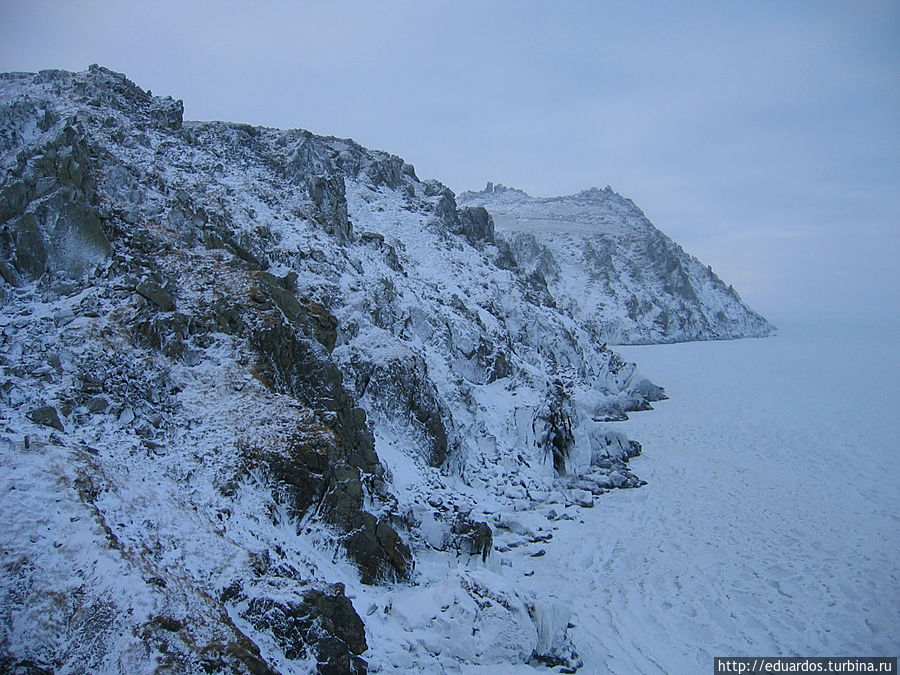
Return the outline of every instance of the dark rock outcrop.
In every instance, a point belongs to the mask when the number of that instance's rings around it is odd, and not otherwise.
[[[480,242],[485,242],[490,243],[494,242],[494,223],[492,218],[485,208],[480,207],[463,207],[458,209],[458,219],[460,226],[459,233],[464,235],[472,245],[476,245]]]
[[[43,406],[32,409],[28,414],[28,418],[37,424],[54,428],[60,431],[64,431],[63,424],[55,407],[51,406]]]
[[[434,385],[428,377],[427,366],[422,358],[412,355],[407,359],[392,358],[380,364],[372,360],[353,355],[350,360],[353,376],[353,390],[359,399],[367,398],[374,409],[384,411],[398,407],[410,411],[411,416],[408,421],[414,434],[420,437],[427,451],[424,459],[432,466],[441,466],[447,459],[449,447],[448,426],[449,416]]]
[[[288,660],[294,661],[314,658],[318,674],[325,675],[349,674],[362,675],[367,672],[366,662],[358,656],[367,649],[364,626],[349,600],[344,596],[343,587],[335,585],[321,589],[311,589],[304,591],[299,601],[284,602],[265,597],[248,599],[242,614],[256,629],[270,633],[278,643]]]
[[[309,180],[309,195],[318,210],[315,217],[325,230],[342,242],[351,241],[353,237],[352,227],[348,215],[344,180],[342,176],[332,176],[328,177],[316,176]]]
[[[480,556],[482,560],[486,561],[493,547],[493,532],[487,523],[475,521],[460,515],[453,523],[451,530],[453,541],[453,546],[457,553]]]

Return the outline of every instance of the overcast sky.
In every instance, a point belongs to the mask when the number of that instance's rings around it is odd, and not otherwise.
[[[183,99],[187,119],[223,119],[353,138],[364,145],[396,153],[415,165],[421,178],[437,178],[456,191],[481,188],[488,180],[518,187],[536,196],[567,194],[604,184],[635,200],[655,224],[735,286],[752,306],[776,321],[795,314],[900,315],[900,1],[615,2],[435,2],[190,2],[145,2],[0,0],[0,70],[83,69],[95,62],[122,72],[154,93]]]

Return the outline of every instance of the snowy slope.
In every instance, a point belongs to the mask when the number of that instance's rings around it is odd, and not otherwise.
[[[495,234],[484,209],[458,208],[452,192],[436,181],[421,181],[404,161],[346,140],[228,123],[182,122],[180,102],[151,96],[119,74],[95,66],[83,73],[6,74],[0,77],[0,398],[0,447],[5,468],[0,536],[4,569],[0,590],[0,667],[35,672],[332,672],[511,667],[549,663],[574,668],[581,662],[568,634],[568,613],[548,589],[523,589],[517,582],[520,564],[550,547],[553,518],[572,519],[614,489],[639,486],[628,462],[641,447],[604,423],[662,398],[664,393],[606,347]]]
[[[743,303],[732,287],[727,287],[709,268],[684,252],[678,245],[653,226],[637,206],[608,187],[562,197],[534,198],[519,190],[489,183],[485,191],[461,193],[458,200],[461,205],[485,207],[492,215],[497,230],[508,242],[520,263],[545,280],[558,304],[582,322],[599,340],[613,344],[637,344],[764,336],[772,333],[772,326]]]

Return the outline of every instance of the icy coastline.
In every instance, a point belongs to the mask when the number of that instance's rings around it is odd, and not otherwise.
[[[587,664],[571,601],[549,576],[584,538],[589,516],[644,483],[631,468],[642,447],[613,422],[665,398],[664,391],[609,348],[577,311],[558,302],[546,278],[497,232],[488,210],[457,204],[454,193],[436,180],[422,180],[400,157],[364,148],[351,140],[219,122],[185,122],[180,101],[150,95],[122,75],[94,65],[86,71],[0,75],[0,366],[0,446],[7,471],[2,488],[4,577],[0,589],[0,669],[75,672],[371,672],[552,667],[573,671]]]

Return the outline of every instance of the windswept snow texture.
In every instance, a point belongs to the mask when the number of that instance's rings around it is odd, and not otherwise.
[[[457,200],[462,206],[484,206],[493,217],[497,232],[508,239],[517,259],[533,273],[544,278],[559,305],[580,319],[598,339],[613,344],[641,344],[767,336],[774,330],[768,322],[742,302],[736,291],[655,227],[633,202],[608,188],[587,190],[574,195],[549,198],[534,198],[521,191],[489,183],[484,191],[462,193]]]
[[[824,323],[811,326],[787,326],[772,340],[632,347],[623,350],[628,357],[640,360],[651,376],[666,384],[672,399],[622,425],[643,440],[647,455],[637,464],[653,489],[624,492],[616,502],[603,501],[589,514],[573,549],[556,552],[552,568],[542,570],[546,580],[565,575],[575,590],[564,598],[573,608],[574,640],[586,663],[613,673],[711,673],[713,655],[896,655],[900,650],[900,456],[898,452],[900,395],[894,384],[900,375],[897,325],[889,329]]]

